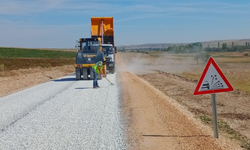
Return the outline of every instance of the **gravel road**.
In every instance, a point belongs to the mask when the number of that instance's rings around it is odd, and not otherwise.
[[[19,149],[29,149],[33,150],[46,149],[84,149],[88,150],[95,149],[112,149],[116,150],[121,149],[125,149],[125,145],[122,121],[121,120],[120,103],[116,78],[116,74],[110,75],[107,77],[117,85],[110,85],[109,82],[104,79],[98,81],[101,88],[97,89],[92,88],[93,81],[76,81],[74,75],[66,76],[62,78],[41,84],[7,96],[0,98],[0,149]]]

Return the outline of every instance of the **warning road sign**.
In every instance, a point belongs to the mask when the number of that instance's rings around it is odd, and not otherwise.
[[[208,94],[215,93],[232,91],[234,90],[233,88],[220,69],[211,56],[208,61],[200,79],[195,90],[194,95]]]

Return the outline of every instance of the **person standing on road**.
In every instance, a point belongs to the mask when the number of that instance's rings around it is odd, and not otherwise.
[[[93,78],[94,76],[93,81],[93,88],[99,88],[98,82],[97,75],[100,74],[104,77],[105,77],[107,76],[103,73],[102,68],[103,70],[103,63],[104,62],[100,61],[98,62],[92,67],[93,69]]]

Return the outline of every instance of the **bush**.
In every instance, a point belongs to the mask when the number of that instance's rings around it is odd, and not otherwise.
[[[203,62],[207,62],[209,58],[211,55],[208,54],[210,53],[203,52],[205,53],[202,53],[201,52],[200,57]]]
[[[245,53],[244,56],[248,56],[248,53]]]
[[[44,66],[46,68],[51,68],[53,66],[49,63],[45,63]]]
[[[4,64],[0,64],[0,72],[3,71],[4,71]]]

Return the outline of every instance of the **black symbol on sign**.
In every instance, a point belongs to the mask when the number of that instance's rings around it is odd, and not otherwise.
[[[211,89],[218,88],[223,88],[223,86],[221,82],[219,81],[217,81],[217,79],[216,75],[212,76],[214,75],[211,75],[212,79],[211,86],[212,84]],[[214,82],[215,82],[215,83],[214,84]]]
[[[208,81],[204,81],[204,83],[202,85],[201,89],[214,89],[223,88],[223,84],[219,81],[216,80],[218,80],[216,75],[211,75],[211,79],[212,78],[210,85]]]
[[[208,81],[205,81],[205,83],[203,83],[201,89],[210,89],[210,85],[209,85]]]

